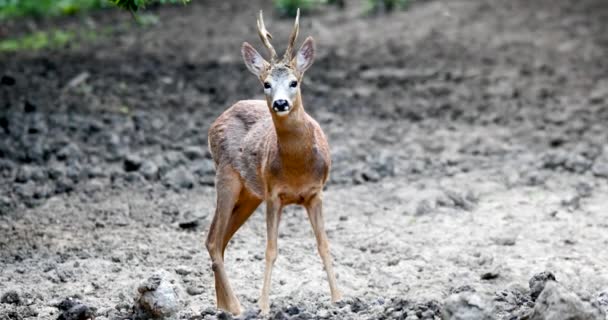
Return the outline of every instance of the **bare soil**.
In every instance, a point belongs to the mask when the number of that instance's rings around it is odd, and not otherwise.
[[[348,2],[345,11],[330,7],[301,18],[301,34],[316,37],[318,55],[303,84],[304,105],[326,131],[332,148],[333,168],[325,196],[325,216],[338,282],[346,298],[336,306],[329,303],[329,290],[305,212],[297,207],[285,209],[280,228],[279,255],[273,275],[272,319],[438,319],[445,315],[455,294],[473,293],[487,319],[524,319],[536,305],[527,281],[538,273],[549,270],[563,287],[588,302],[608,312],[608,3],[602,0],[472,1],[418,1],[408,11],[367,16],[358,2]],[[178,293],[178,319],[227,319],[230,315],[214,311],[214,278],[203,241],[214,211],[213,165],[206,147],[208,126],[222,111],[240,99],[262,96],[261,86],[246,70],[238,53],[243,40],[260,47],[255,31],[255,13],[263,7],[277,46],[283,49],[292,21],[271,14],[270,1],[224,2],[196,1],[187,6],[152,8],[161,23],[144,29],[133,26],[127,13],[111,10],[84,17],[6,23],[2,31],[18,35],[32,28],[124,26],[96,42],[54,50],[0,54],[0,319],[76,319],[67,297],[79,301],[82,313],[101,319],[135,318],[133,306],[138,286],[156,271],[165,269]],[[225,255],[228,274],[246,312],[243,318],[258,318],[257,301],[262,285],[265,229],[262,206],[234,237]],[[89,75],[83,82],[68,84],[83,72]]]

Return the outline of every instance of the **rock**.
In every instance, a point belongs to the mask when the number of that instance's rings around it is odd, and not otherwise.
[[[202,214],[197,214],[197,213],[190,210],[185,210],[181,215],[178,222],[178,226],[183,229],[193,229],[197,228],[200,224],[200,222],[206,217]]]
[[[476,291],[472,286],[468,285],[464,285],[456,287],[450,289],[450,294],[456,294],[464,292],[476,292]]]
[[[493,270],[486,271],[481,274],[480,278],[483,280],[490,280],[498,278],[500,275],[499,270],[495,269],[491,269]]]
[[[70,297],[65,299],[59,303],[54,306],[58,308],[62,312],[56,320],[81,320],[94,319],[96,309],[88,306],[82,303],[76,299]]]
[[[516,243],[516,235],[510,235],[508,236],[501,236],[492,238],[492,240],[496,245],[505,246],[514,246]]]
[[[139,155],[133,154],[129,154],[127,155],[126,155],[123,161],[123,167],[126,172],[131,172],[139,170],[142,165],[142,159]]]
[[[173,316],[179,309],[178,296],[178,289],[173,285],[172,280],[166,271],[159,271],[154,274],[144,282],[139,285],[138,289],[139,295],[136,300],[138,311],[143,314],[158,318]]]
[[[16,194],[23,198],[33,198],[36,192],[36,188],[37,188],[36,184],[32,181],[28,181],[27,183],[23,184],[16,185],[14,186],[14,190]]]
[[[27,182],[31,180],[39,182],[45,182],[48,176],[46,172],[42,168],[26,165],[22,165],[18,170],[15,179],[15,181],[19,183],[23,183]]]
[[[490,313],[487,303],[477,294],[470,292],[463,292],[463,293],[452,295],[446,299],[443,310],[442,319],[451,320],[489,320],[493,319]]]
[[[70,179],[75,182],[79,182],[83,176],[82,172],[83,173],[82,167],[78,162],[74,162],[69,164],[66,168],[66,177]]]
[[[213,161],[208,159],[205,159],[194,162],[192,169],[193,173],[199,176],[211,176],[213,177],[215,173],[215,166]]]
[[[0,196],[0,215],[8,214],[8,213],[12,211],[14,207],[13,202],[10,197],[4,196]]]
[[[202,148],[197,146],[191,146],[184,148],[183,152],[185,156],[191,160],[201,159],[204,158],[204,153]]]
[[[556,150],[543,155],[541,161],[543,168],[550,169],[554,170],[560,168],[576,173],[583,173],[587,171],[592,166],[592,161],[580,154],[576,153],[570,153],[564,150]]]
[[[63,178],[58,179],[55,184],[55,193],[58,194],[70,192],[74,190],[74,182],[66,177],[61,177]]]
[[[195,295],[199,295],[205,292],[203,288],[197,287],[193,287],[191,286],[186,288],[186,292],[190,295],[195,296]]]
[[[545,284],[544,289],[537,298],[535,306],[529,319],[532,320],[592,320],[605,319],[605,312],[595,303],[590,303],[584,301],[574,293],[570,292],[554,281],[550,281]]]
[[[239,317],[239,319],[244,320],[253,320],[260,319],[260,310],[256,308],[254,309],[248,309],[242,313]]]
[[[530,294],[534,302],[541,293],[545,287],[545,284],[549,281],[556,281],[555,276],[551,272],[547,271],[542,272],[534,275],[529,281]]]
[[[133,183],[141,183],[145,180],[144,179],[138,172],[127,172],[123,177],[125,181]]]
[[[186,163],[186,159],[182,153],[178,151],[167,151],[163,156],[167,165],[171,167],[174,167]]]
[[[56,152],[56,156],[58,160],[63,161],[67,160],[72,159],[76,160],[80,158],[81,153],[80,149],[76,144],[72,143],[69,143],[63,147]]]
[[[447,202],[443,204],[439,203],[438,204],[445,206],[456,208],[460,208],[468,211],[472,211],[475,207],[477,200],[470,192],[465,195],[459,193],[451,190],[445,190],[444,193],[449,201],[444,201]]]
[[[104,178],[108,176],[108,172],[101,166],[94,165],[83,168],[82,173],[84,177],[91,178]]]
[[[180,275],[185,276],[193,272],[194,271],[190,268],[186,266],[179,266],[175,268],[175,272]]]
[[[592,168],[592,171],[595,176],[604,178],[608,178],[608,162],[603,162],[596,160],[596,161]]]
[[[285,311],[288,315],[292,316],[300,313],[300,309],[296,306],[293,305],[286,308]]]
[[[11,290],[6,292],[1,296],[0,301],[1,303],[8,304],[18,305],[21,304],[21,299],[17,291],[13,290]]]
[[[66,175],[65,171],[65,167],[61,166],[54,164],[56,165],[52,165],[48,170],[49,179],[56,180]]]
[[[11,161],[7,159],[0,159],[0,178],[11,179],[15,170],[15,164]],[[0,153],[2,152],[0,149]]]
[[[432,212],[433,211],[433,207],[427,198],[418,202],[418,203],[415,210],[415,214],[419,216],[421,215],[425,215]]]
[[[0,84],[7,86],[11,86],[15,85],[16,81],[14,77],[4,74],[6,75],[2,75],[2,76],[0,79]]]
[[[163,184],[168,187],[175,189],[189,189],[193,187],[195,181],[191,173],[187,171],[184,167],[178,167],[167,172],[163,178]]]
[[[25,100],[24,103],[24,112],[26,113],[30,113],[35,112],[37,108],[35,104],[29,100]]]
[[[498,310],[503,310],[508,311],[511,319],[525,319],[530,314],[533,307],[534,307],[534,303],[529,296],[525,287],[514,284],[505,289],[496,292],[494,298],[494,313]]]
[[[159,172],[159,168],[158,167],[153,161],[149,160],[144,160],[146,161],[143,161],[140,168],[139,167],[139,171],[146,179],[150,180],[154,180],[158,179]]]

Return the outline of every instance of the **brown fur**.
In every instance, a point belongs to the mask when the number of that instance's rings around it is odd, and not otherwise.
[[[216,119],[209,129],[209,148],[216,166],[217,208],[207,237],[206,246],[210,255],[214,272],[218,307],[236,314],[240,314],[240,305],[230,285],[224,266],[224,251],[230,239],[261,203],[266,202],[267,237],[266,260],[263,289],[259,303],[263,313],[267,313],[269,309],[269,296],[272,268],[277,255],[277,235],[281,211],[284,206],[292,204],[303,205],[306,209],[317,240],[318,249],[328,276],[332,301],[338,301],[341,296],[337,288],[322,217],[322,190],[328,178],[331,161],[328,144],[324,134],[318,123],[304,111],[299,85],[289,114],[280,117],[271,110],[272,101],[252,100],[239,101]],[[254,69],[262,81],[274,72],[289,72],[301,80],[303,71],[297,71],[295,59],[288,63],[283,62],[263,63],[264,70]],[[262,34],[267,34],[261,22]]]

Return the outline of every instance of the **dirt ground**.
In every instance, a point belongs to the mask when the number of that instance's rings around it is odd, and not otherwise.
[[[345,11],[333,7],[301,17],[301,39],[310,34],[317,40],[317,60],[304,79],[303,93],[306,110],[318,120],[331,141],[333,168],[325,196],[325,216],[338,283],[346,298],[335,306],[330,304],[327,282],[305,212],[295,206],[284,211],[279,234],[279,255],[273,274],[271,319],[543,319],[532,276],[550,271],[567,296],[596,311],[584,319],[603,319],[608,308],[608,31],[608,3],[603,0],[494,0],[418,1],[409,10],[388,15],[366,16],[358,2],[349,2]],[[151,8],[161,23],[144,29],[131,26],[129,15],[114,9],[84,17],[6,23],[4,31],[15,35],[39,28],[120,26],[111,35],[96,42],[64,49],[0,54],[0,319],[76,319],[92,315],[99,319],[136,318],[134,302],[139,284],[159,270],[177,292],[177,319],[229,319],[231,315],[214,311],[214,277],[203,241],[214,211],[213,165],[207,150],[207,128],[222,111],[240,99],[262,96],[261,85],[246,70],[238,53],[243,40],[262,48],[255,32],[255,14],[260,7],[267,11],[267,25],[278,48],[284,48],[292,21],[271,14],[270,1],[195,1],[186,7]],[[262,206],[234,237],[226,253],[227,272],[246,312],[242,318],[257,318],[264,264],[265,224]],[[71,81],[84,73],[85,81]]]

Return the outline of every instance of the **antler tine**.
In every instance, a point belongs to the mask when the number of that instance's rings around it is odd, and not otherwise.
[[[264,11],[260,10],[259,19],[258,17],[257,23],[258,33],[261,40],[269,52],[271,57],[270,56],[271,61],[277,60],[276,59],[277,54],[275,50],[271,44],[269,39],[272,39],[272,35],[266,30],[263,18],[263,12]]]
[[[294,25],[294,26],[290,35],[288,44],[284,57],[285,62],[289,62],[292,58],[294,45],[298,36],[299,30],[299,24],[300,10],[298,7]]]

